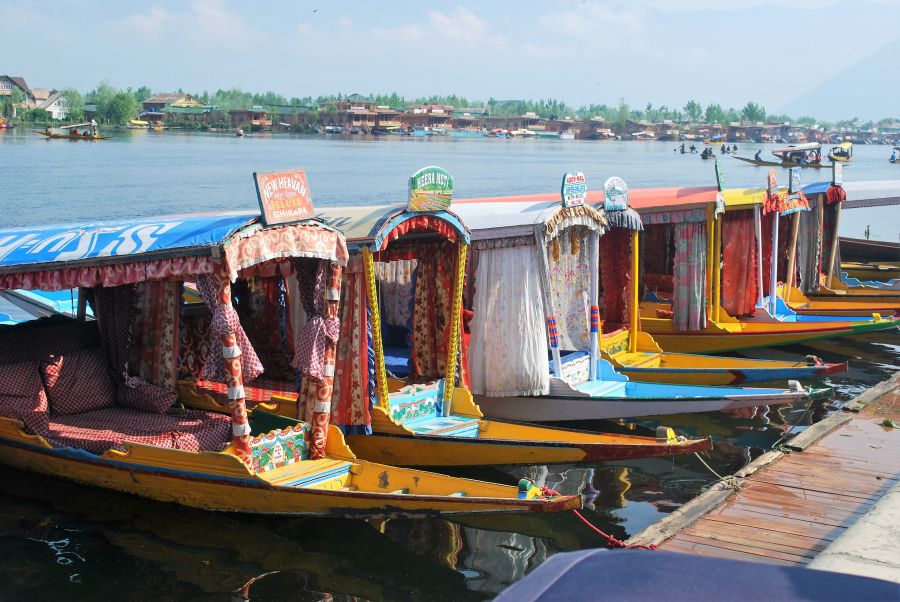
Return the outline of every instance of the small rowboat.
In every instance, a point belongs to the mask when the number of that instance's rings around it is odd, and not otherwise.
[[[820,169],[826,167],[831,167],[827,164],[817,163],[802,163],[791,161],[771,161],[759,160],[732,155],[732,157],[738,160],[758,166],[781,167],[787,168],[796,167]]]
[[[853,146],[851,142],[845,142],[831,148],[828,154],[828,158],[833,162],[849,162],[852,160],[853,152]]]
[[[103,136],[99,134],[99,130],[96,122],[93,121],[84,123],[75,124],[58,127],[48,127],[43,130],[33,130],[37,133],[49,139],[90,140],[101,140],[110,139],[110,136]]]

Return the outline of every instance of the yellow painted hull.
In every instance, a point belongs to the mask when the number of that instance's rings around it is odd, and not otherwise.
[[[329,437],[329,449],[343,448],[344,455],[330,458],[323,462],[351,464],[348,474],[315,486],[293,487],[288,484],[304,474],[307,463],[324,461],[305,461],[272,470],[262,476],[251,474],[246,465],[229,453],[195,453],[128,443],[128,453],[109,451],[100,456],[69,448],[55,448],[39,437],[23,433],[16,421],[0,418],[0,462],[23,469],[157,500],[208,510],[248,513],[345,517],[437,516],[485,512],[532,511],[557,511],[580,507],[580,499],[572,497],[543,498],[532,488],[527,499],[518,499],[518,488],[355,460],[342,441],[332,442],[341,435],[334,427]]]
[[[849,262],[842,262],[841,266],[841,270],[847,273],[851,278],[856,278],[862,281],[870,280],[885,281],[900,277],[900,262],[885,262],[871,263]]]
[[[846,316],[869,316],[876,314],[886,317],[900,313],[900,291],[854,288],[841,288],[832,290],[822,287],[819,292],[804,295],[796,289],[791,289],[788,304],[794,311],[800,314]]]
[[[797,323],[779,323],[709,322],[706,328],[699,331],[683,332],[674,328],[671,319],[661,318],[641,317],[641,329],[652,335],[662,349],[666,351],[683,353],[713,353],[761,347],[772,347],[793,344],[815,340],[883,330],[896,329],[899,322],[890,319],[874,323],[833,322]]]

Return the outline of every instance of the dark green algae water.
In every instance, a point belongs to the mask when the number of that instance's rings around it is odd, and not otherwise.
[[[370,522],[335,519],[291,519],[203,512],[56,480],[2,467],[0,473],[0,600],[478,600],[490,598],[555,553],[605,544],[573,515],[514,515],[454,520],[427,519]],[[7,225],[255,206],[250,172],[306,164],[314,195],[321,204],[380,203],[402,198],[406,175],[422,165],[436,163],[451,169],[464,196],[537,192],[554,189],[561,172],[572,168],[621,175],[636,186],[709,185],[710,179],[699,159],[672,155],[666,143],[568,143],[556,141],[430,140],[355,141],[296,138],[233,139],[213,136],[123,132],[111,144],[52,143],[22,135],[0,137],[0,157],[12,176],[0,202]],[[812,353],[828,361],[850,361],[850,370],[809,384],[834,386],[836,400],[743,411],[682,415],[617,424],[603,421],[565,425],[580,428],[649,434],[659,422],[692,436],[712,435],[716,444],[706,459],[720,475],[733,472],[771,447],[794,424],[797,431],[898,370],[900,355],[897,333],[881,333],[752,352],[751,357],[797,359]],[[453,469],[450,474],[513,484],[524,475],[565,494],[584,494],[584,516],[603,530],[623,540],[690,500],[715,478],[694,456],[577,465]],[[897,208],[859,211],[843,232],[852,236],[865,223],[891,241],[900,222]],[[895,177],[879,163],[878,147],[863,147],[845,178],[876,179]],[[754,185],[765,176],[762,170],[729,165],[729,185]]]

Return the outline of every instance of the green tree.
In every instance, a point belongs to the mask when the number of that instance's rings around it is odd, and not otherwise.
[[[725,113],[720,104],[713,103],[708,105],[707,106],[705,112],[705,121],[710,124],[719,123],[725,123]]]
[[[84,120],[84,101],[80,92],[73,88],[66,88],[61,91],[62,97],[66,99],[68,105],[67,120],[79,122]]]
[[[684,106],[684,110],[692,122],[697,122],[702,117],[703,113],[703,108],[696,100],[691,100]]]
[[[123,124],[133,117],[138,109],[139,105],[133,94],[126,92],[117,92],[110,100],[106,108],[106,112],[105,116],[108,122],[118,124]]]
[[[3,105],[4,114],[8,116],[16,116],[16,108],[22,106],[26,99],[25,94],[18,88],[16,87],[12,90],[10,95],[6,96]]]
[[[761,106],[754,102],[748,102],[741,111],[740,114],[742,120],[753,122],[765,121],[766,117],[766,110]]]
[[[137,103],[142,103],[149,98],[153,94],[150,88],[146,86],[142,86],[132,92],[132,93]]]

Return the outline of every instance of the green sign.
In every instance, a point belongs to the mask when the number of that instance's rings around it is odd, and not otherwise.
[[[442,168],[435,166],[429,166],[419,170],[409,178],[409,197],[408,210],[413,212],[446,210],[451,206],[453,187],[453,177],[449,172]]]

